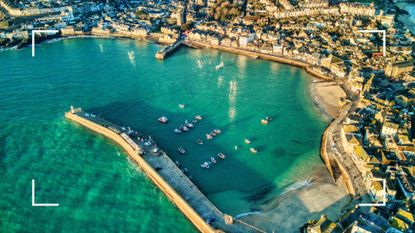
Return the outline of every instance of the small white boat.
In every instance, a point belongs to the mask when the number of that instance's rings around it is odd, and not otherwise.
[[[266,119],[262,119],[261,122],[261,124],[265,125],[269,123],[270,122]]]
[[[209,164],[207,162],[203,162],[205,163],[201,164],[201,167],[207,169],[209,168]]]
[[[158,121],[161,123],[167,123],[168,122],[168,118],[164,116],[163,116],[159,118],[158,117]]]
[[[197,139],[196,143],[197,142],[198,143],[196,144],[203,145],[203,141],[201,139]]]
[[[210,157],[211,162],[215,164],[216,164],[217,161],[216,160],[214,157]]]
[[[222,153],[218,153],[217,156],[222,159],[225,159],[227,157]]]
[[[193,118],[192,123],[197,123],[199,121],[195,119],[194,120]]]
[[[179,108],[183,109],[185,106],[184,104],[179,104]]]
[[[217,134],[216,133],[212,131],[210,134],[212,136],[217,136]]]
[[[250,150],[252,153],[257,153],[257,150],[255,148],[251,147]]]
[[[213,129],[214,133],[219,134],[221,133],[221,130],[219,129],[214,129],[214,131]]]
[[[179,129],[175,128],[174,131],[174,133],[180,134],[182,131]]]
[[[208,134],[206,134],[206,138],[209,140],[211,140],[213,138],[212,135]]]
[[[203,119],[201,115],[196,115],[195,118],[197,120],[202,120]]]
[[[183,147],[179,147],[178,150],[181,154],[185,154],[186,152],[186,151]]]
[[[181,129],[186,132],[189,131],[189,128],[185,126],[184,125]]]
[[[250,140],[245,138],[244,141],[246,144],[250,144],[252,142]]]
[[[192,123],[188,123],[187,122],[186,127],[190,128],[194,128],[194,125]]]

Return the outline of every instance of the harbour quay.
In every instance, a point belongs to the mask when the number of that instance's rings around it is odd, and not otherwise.
[[[180,210],[193,224],[200,232],[265,232],[229,215],[222,213],[197,187],[176,164],[163,150],[159,148],[154,140],[129,127],[125,127],[114,124],[94,114],[83,111],[81,108],[75,108],[71,106],[71,110],[65,113],[65,117],[69,120],[77,123],[97,133],[102,135],[118,144],[128,155],[153,182]]]

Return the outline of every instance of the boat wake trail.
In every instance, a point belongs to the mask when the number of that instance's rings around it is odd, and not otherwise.
[[[258,211],[254,211],[254,212],[241,213],[241,214],[235,216],[236,219],[241,218],[245,216],[251,215],[255,215],[262,214],[262,213]]]
[[[103,53],[103,45],[101,44],[99,44],[100,52]]]

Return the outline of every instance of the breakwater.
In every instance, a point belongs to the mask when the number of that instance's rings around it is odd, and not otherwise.
[[[72,107],[71,111],[65,113],[65,117],[81,125],[112,140],[124,149],[131,158],[141,169],[181,211],[194,225],[199,231],[204,232],[264,232],[257,228],[241,221],[234,221],[234,217],[224,214],[218,210],[163,151],[159,149],[154,141],[150,138],[146,138],[136,131],[132,130],[128,127],[120,127],[94,115]]]
[[[155,56],[158,59],[162,60],[164,59],[173,52],[177,49],[183,44],[183,40],[182,39],[178,39],[177,41],[170,45],[157,52]]]

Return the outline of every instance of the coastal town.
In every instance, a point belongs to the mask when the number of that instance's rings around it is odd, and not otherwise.
[[[340,218],[335,219],[323,214],[320,219],[310,219],[300,230],[307,233],[353,232],[382,232],[393,233],[415,231],[415,74],[413,67],[413,48],[415,36],[396,16],[404,13],[389,0],[365,4],[323,0],[245,0],[133,1],[28,1],[0,0],[0,50],[22,48],[30,44],[33,30],[58,30],[54,33],[36,33],[36,42],[68,37],[114,37],[153,41],[167,46],[155,54],[155,59],[165,59],[182,45],[198,49],[211,48],[244,55],[257,59],[262,59],[284,63],[303,68],[313,76],[339,85],[348,96],[339,100],[339,109],[322,137],[321,156],[334,181],[342,183],[353,201],[343,209]]]

